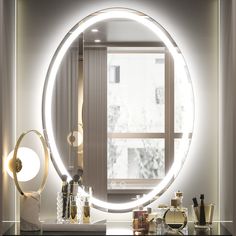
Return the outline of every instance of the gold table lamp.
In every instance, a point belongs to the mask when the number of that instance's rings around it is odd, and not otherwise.
[[[17,189],[21,195],[20,200],[20,226],[21,230],[26,231],[37,231],[41,229],[41,222],[39,221],[40,203],[40,196],[45,186],[48,174],[49,160],[49,154],[46,142],[42,134],[36,130],[30,130],[20,135],[15,146],[14,151],[13,158],[8,162],[9,168],[12,172],[14,181]],[[33,133],[37,135],[41,142],[43,147],[45,160],[44,167],[44,172],[43,176],[42,181],[38,190],[34,192],[24,192],[20,186],[17,175],[17,173],[21,171],[23,163],[18,155],[18,150],[20,149],[20,145],[24,137],[30,133]]]

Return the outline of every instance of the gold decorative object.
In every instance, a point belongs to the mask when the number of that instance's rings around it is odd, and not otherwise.
[[[48,175],[49,157],[49,155],[47,145],[45,140],[41,133],[36,130],[29,130],[28,132],[21,134],[21,135],[18,139],[14,149],[14,152],[13,157],[11,163],[9,163],[10,167],[12,170],[15,184],[17,188],[21,195],[25,195],[20,186],[18,181],[17,174],[21,169],[22,168],[20,159],[18,158],[17,157],[17,152],[19,148],[20,144],[22,140],[26,135],[30,133],[34,133],[39,137],[43,147],[44,151],[45,160],[44,169],[44,173],[43,177],[42,182],[38,190],[37,191],[40,195],[45,186],[47,177]]]

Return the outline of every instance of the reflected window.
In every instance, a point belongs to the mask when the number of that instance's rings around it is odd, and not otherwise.
[[[165,133],[165,54],[164,50],[159,49],[152,52],[141,52],[137,51],[127,52],[110,52],[107,57],[108,63],[107,105],[108,125],[108,157],[107,161],[108,173],[108,189],[126,188],[144,188],[151,187],[152,183],[146,180],[161,180],[165,175],[165,142],[164,138],[159,138]]]
[[[125,133],[132,133],[136,132],[147,133],[164,132],[164,89],[165,65],[164,61],[165,57],[164,53],[108,53],[108,101],[108,133],[114,132]]]
[[[183,110],[186,106],[181,98],[181,91],[183,91],[181,78],[174,66],[172,58],[167,50],[164,48],[156,48],[152,51],[148,50],[136,50],[128,48],[114,51],[112,49],[108,50],[107,61],[107,130],[108,134],[107,145],[107,165],[108,191],[120,189],[151,189],[164,177],[173,162],[177,139],[181,138],[182,126],[183,122],[182,118]]]

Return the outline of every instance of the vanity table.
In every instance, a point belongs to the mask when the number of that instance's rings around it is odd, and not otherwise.
[[[61,232],[57,231],[25,232],[20,232],[20,230],[19,223],[13,223],[10,229],[2,235],[57,235],[133,235],[132,224],[130,221],[123,222],[119,221],[113,222],[109,221],[107,222],[106,223],[106,230],[105,232],[101,232],[77,231],[67,231]],[[211,230],[203,231],[196,231],[194,228],[193,222],[188,222],[186,229],[182,230],[183,235],[233,235],[226,229],[225,224],[229,225],[233,223],[230,223],[214,222]],[[157,235],[153,233],[148,235]],[[6,224],[11,224],[9,223],[3,223]]]

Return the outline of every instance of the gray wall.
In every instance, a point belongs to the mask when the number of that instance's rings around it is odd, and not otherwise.
[[[232,86],[232,87],[236,88],[236,45],[236,1],[234,0],[232,4],[232,41],[233,47],[232,45],[233,55],[233,66],[231,69],[233,70],[233,74],[232,77],[234,78],[234,82]],[[235,146],[236,140],[236,121],[235,123],[236,117],[236,98],[234,95],[233,100],[233,107],[232,109],[234,110],[233,117],[234,122],[232,127],[234,131],[233,136],[234,143],[233,144],[232,143],[233,147],[234,170],[236,169],[236,157],[235,159],[236,153],[236,144]],[[235,201],[232,210],[233,208],[233,223],[234,221],[233,228],[233,233],[235,236],[236,232],[236,206]],[[229,180],[231,183],[233,182],[234,189],[233,196],[234,201],[236,197],[236,176],[235,170],[234,173],[234,178]],[[233,94],[235,94],[235,91],[233,91]]]
[[[235,181],[235,161],[234,161],[236,152],[235,149],[235,136],[236,132],[235,119],[235,107],[236,103],[235,99],[236,77],[235,69],[236,65],[236,28],[236,5],[235,1],[223,1],[221,3],[221,9],[220,34],[221,38],[220,43],[220,81],[219,85],[220,89],[219,107],[220,115],[220,133],[219,137],[220,149],[220,171],[219,175],[220,199],[220,218],[224,220],[232,221],[235,216],[232,214],[236,213],[235,206],[236,208],[234,191]],[[226,224],[232,233],[233,233],[233,224]]]
[[[18,17],[18,61],[17,112],[17,134],[32,128],[42,131],[41,116],[41,101],[44,81],[50,61],[58,45],[68,31],[79,21],[84,17],[95,11],[105,8],[117,6],[132,8],[143,12],[157,20],[172,36],[181,50],[186,60],[193,82],[195,98],[195,112],[196,112],[194,133],[188,157],[181,172],[168,190],[158,201],[168,203],[174,192],[179,189],[184,192],[184,205],[190,206],[192,197],[201,193],[205,193],[207,201],[213,202],[218,206],[218,198],[219,194],[218,183],[218,89],[218,30],[217,26],[218,18],[218,0],[178,0],[129,0],[83,0],[19,0]],[[56,193],[60,188],[60,180],[51,164],[46,188],[42,196],[41,218],[52,218],[56,216]],[[96,211],[92,211],[93,217],[110,217],[114,219],[131,219],[131,213],[117,214],[109,214]],[[218,208],[216,206],[215,218],[218,219]]]
[[[1,97],[0,102],[0,111],[1,115],[0,126],[0,153],[1,159],[0,166],[1,170],[0,181],[0,207],[1,225],[3,221],[14,221],[16,216],[15,213],[16,208],[15,203],[15,193],[14,182],[8,175],[4,169],[4,161],[9,152],[14,148],[15,136],[15,69],[14,71],[15,65],[15,0],[0,0],[0,93]],[[0,228],[3,234],[8,228],[11,225],[5,222]]]

